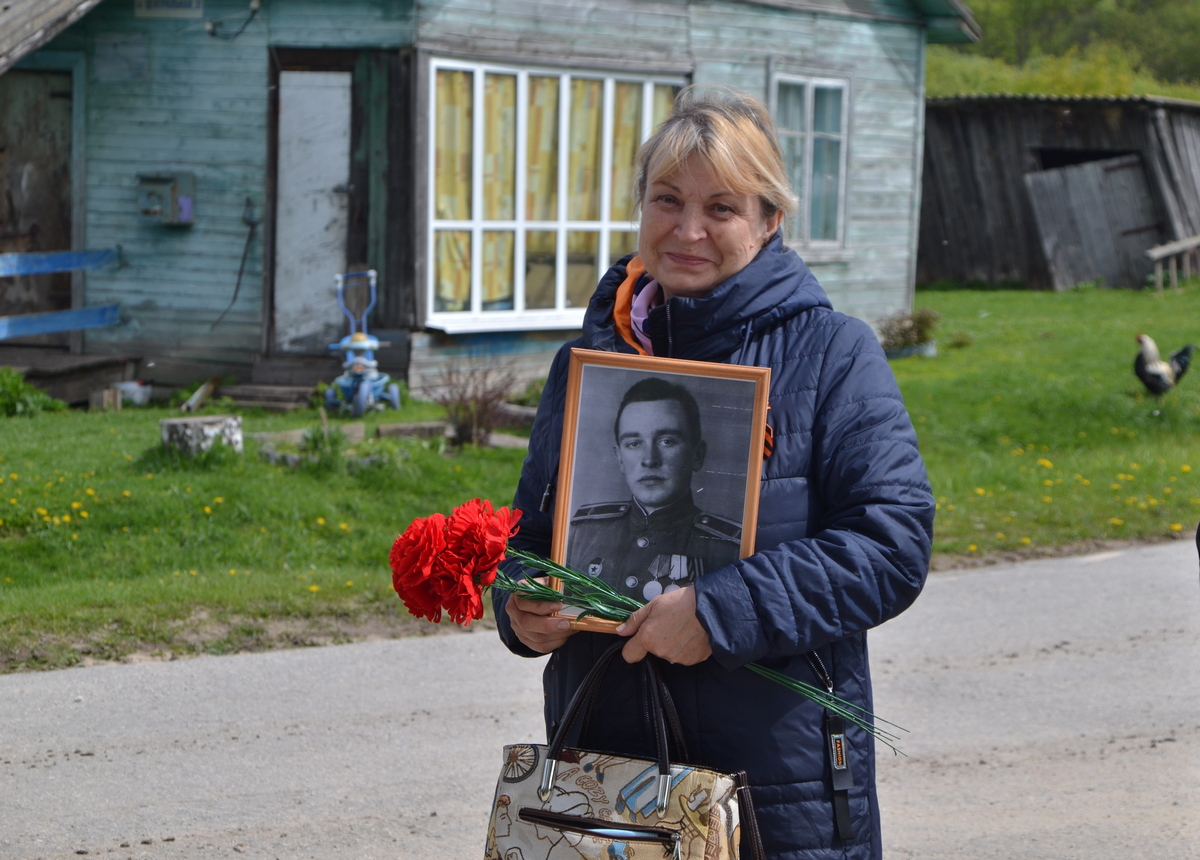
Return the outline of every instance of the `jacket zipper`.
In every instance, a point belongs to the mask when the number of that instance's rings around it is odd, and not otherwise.
[[[666,849],[670,849],[673,857],[679,857],[681,843],[679,834],[667,828],[578,816],[524,806],[517,815],[521,821],[596,837],[628,842],[658,842]]]
[[[673,342],[673,329],[671,320],[669,299],[665,305],[666,313],[668,344],[668,357],[674,357]]]
[[[813,672],[826,688],[831,695],[834,693],[834,686],[832,678],[828,673],[823,662],[815,652],[809,652],[806,657]]]

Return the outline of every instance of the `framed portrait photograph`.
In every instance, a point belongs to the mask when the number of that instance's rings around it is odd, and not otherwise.
[[[691,583],[706,572],[753,553],[765,431],[770,369],[576,349],[571,352],[552,548],[552,560],[601,579],[619,591],[643,602]],[[618,624],[588,616],[575,621],[577,628],[612,632]],[[578,616],[580,611],[565,605],[560,615]]]

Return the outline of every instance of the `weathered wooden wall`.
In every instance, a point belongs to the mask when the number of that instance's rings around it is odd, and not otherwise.
[[[921,284],[943,278],[994,283],[1019,282],[1047,290],[1052,284],[1023,176],[1056,165],[1042,162],[1044,151],[1083,151],[1092,157],[1136,153],[1141,156],[1166,238],[1180,238],[1200,232],[1200,104],[1141,98],[1117,99],[1022,97],[980,97],[931,100],[926,109],[926,131],[917,279]]]
[[[911,24],[839,17],[730,2],[693,3],[691,44],[696,61],[695,82],[734,85],[766,99],[769,71],[846,78],[849,82],[849,124],[844,249],[801,253],[831,297],[835,308],[872,322],[894,310],[911,308],[923,115],[923,30]],[[855,4],[855,8],[898,17],[907,4]]]
[[[87,335],[88,352],[140,351],[161,366],[177,360],[226,372],[252,364],[267,342],[264,279],[269,281],[271,177],[270,55],[289,49],[351,49],[359,51],[355,96],[367,111],[355,138],[354,171],[368,180],[351,246],[384,272],[394,288],[383,291],[379,320],[388,328],[420,327],[415,301],[421,273],[416,238],[425,232],[423,67],[432,54],[581,68],[637,69],[689,74],[695,82],[732,84],[765,98],[771,71],[839,77],[849,81],[848,178],[843,249],[805,255],[838,308],[871,320],[911,303],[922,146],[924,29],[911,3],[900,0],[830,0],[758,2],[727,0],[344,0],[272,0],[240,36],[228,42],[208,36],[201,21],[136,19],[130,3],[104,3],[45,48],[84,51],[88,56],[85,243],[89,247],[122,246],[127,267],[88,275],[85,304],[122,303],[122,326]],[[190,229],[142,224],[135,207],[137,174],[178,170],[196,174],[196,222]],[[237,302],[215,329],[213,324],[232,296],[248,228],[240,220],[247,197],[268,220],[255,237]],[[246,12],[245,0],[207,0],[204,15],[237,26]],[[376,110],[382,91],[391,110]]]

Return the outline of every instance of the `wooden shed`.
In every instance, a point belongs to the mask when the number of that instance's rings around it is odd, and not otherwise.
[[[529,375],[543,373],[555,348],[576,331],[598,274],[635,245],[631,192],[633,154],[688,83],[733,85],[762,97],[774,110],[803,207],[787,234],[841,309],[870,320],[912,304],[924,117],[924,53],[927,42],[971,41],[979,32],[962,0],[290,0],[7,0],[0,12],[0,105],[17,93],[54,100],[66,124],[58,193],[73,216],[60,241],[77,250],[120,248],[120,265],[75,275],[72,306],[120,306],[120,324],[77,335],[75,349],[89,354],[142,354],[144,376],[178,382],[218,373],[264,382],[310,381],[331,374],[327,347],[343,329],[334,298],[334,274],[367,266],[379,272],[380,295],[373,326],[396,345],[382,359],[417,389],[450,357],[500,360]],[[0,180],[15,188],[21,170],[9,158]]]
[[[996,283],[1017,282],[1044,289],[1068,289],[1079,283],[1101,281],[1107,286],[1141,287],[1154,266],[1144,254],[1151,246],[1200,234],[1200,103],[1157,97],[1060,97],[998,95],[930,99],[926,108],[926,132],[917,279],[921,284],[943,279]]]

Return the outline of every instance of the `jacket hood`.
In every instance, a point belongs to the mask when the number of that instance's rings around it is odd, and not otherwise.
[[[777,233],[746,267],[701,298],[674,297],[652,311],[648,323],[652,336],[660,334],[668,349],[657,354],[669,357],[714,361],[725,361],[753,334],[816,307],[830,308],[831,304],[824,290],[796,252],[783,244],[781,233]],[[585,347],[607,351],[634,352],[634,348],[615,331],[614,318],[617,291],[626,276],[627,256],[612,267],[601,280],[590,302],[584,319],[583,338]],[[651,279],[645,274],[636,289],[640,288]]]

